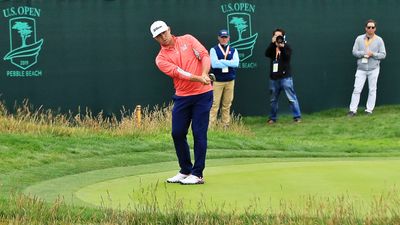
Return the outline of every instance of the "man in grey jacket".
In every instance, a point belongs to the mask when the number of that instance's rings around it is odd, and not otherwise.
[[[358,105],[360,100],[360,95],[367,78],[368,80],[369,92],[365,111],[368,115],[372,113],[375,106],[376,99],[377,83],[378,78],[380,69],[380,61],[386,57],[386,52],[384,43],[382,38],[375,34],[376,28],[376,22],[371,19],[366,22],[365,27],[366,33],[358,36],[355,41],[352,52],[357,59],[357,70],[355,76],[354,88],[351,99],[348,116],[355,116],[357,112]]]

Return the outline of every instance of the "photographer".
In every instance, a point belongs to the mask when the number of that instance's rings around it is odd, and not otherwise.
[[[270,64],[270,89],[271,97],[270,101],[271,107],[271,111],[269,117],[268,124],[274,124],[277,120],[278,103],[280,92],[284,90],[290,104],[291,109],[293,113],[293,120],[297,123],[301,122],[301,114],[299,105],[297,97],[294,89],[293,84],[290,62],[291,58],[292,50],[285,40],[285,30],[278,28],[273,33],[272,41],[269,45],[265,52],[265,56],[271,59]]]

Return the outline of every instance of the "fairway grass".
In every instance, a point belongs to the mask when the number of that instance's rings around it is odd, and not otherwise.
[[[125,210],[133,207],[137,209],[142,204],[156,203],[161,209],[179,203],[187,210],[192,210],[198,208],[200,204],[206,206],[203,210],[223,210],[227,212],[236,211],[244,212],[249,209],[259,213],[279,211],[282,204],[289,205],[300,212],[311,197],[315,202],[328,203],[344,196],[361,215],[371,211],[372,204],[377,198],[397,190],[400,183],[400,158],[314,159],[301,159],[279,160],[256,158],[245,158],[243,159],[229,159],[209,160],[206,172],[206,184],[190,186],[177,184],[166,184],[164,179],[176,173],[176,163],[167,163],[149,164],[144,166],[124,167],[94,171],[60,178],[43,182],[27,188],[24,193],[33,194],[52,202],[58,197],[62,196],[72,202],[94,207],[107,207]]]

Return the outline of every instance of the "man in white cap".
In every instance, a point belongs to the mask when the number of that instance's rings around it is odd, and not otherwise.
[[[156,64],[161,71],[172,78],[174,83],[175,93],[173,97],[174,105],[172,111],[172,135],[180,168],[179,173],[173,177],[167,179],[167,183],[196,184],[204,184],[203,173],[205,164],[207,145],[207,135],[210,111],[213,99],[213,94],[211,82],[208,74],[210,69],[210,58],[206,49],[197,39],[190,35],[176,36],[171,35],[171,30],[164,21],[155,21],[150,28],[153,38],[162,46],[156,58]],[[188,128],[191,124],[194,142],[194,164],[191,162],[190,151],[187,139]]]

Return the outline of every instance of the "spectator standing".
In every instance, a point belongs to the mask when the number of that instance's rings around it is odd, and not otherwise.
[[[236,74],[236,69],[239,65],[239,59],[238,52],[236,49],[229,45],[230,36],[228,30],[223,29],[218,32],[218,44],[210,49],[211,67],[216,79],[213,83],[214,89],[214,97],[210,115],[210,125],[216,124],[217,120],[218,111],[220,111],[221,117],[221,122],[224,127],[228,127],[231,120],[230,111],[233,99],[234,99],[234,90]]]
[[[372,114],[375,106],[376,101],[377,83],[380,70],[380,61],[386,57],[386,52],[384,43],[382,38],[375,34],[376,30],[376,22],[370,18],[365,24],[365,34],[359,35],[356,39],[353,48],[352,53],[357,59],[357,70],[355,76],[354,87],[349,108],[348,116],[352,117],[356,115],[360,99],[360,95],[364,86],[366,80],[368,79],[368,83],[369,91],[365,112],[368,115]]]

